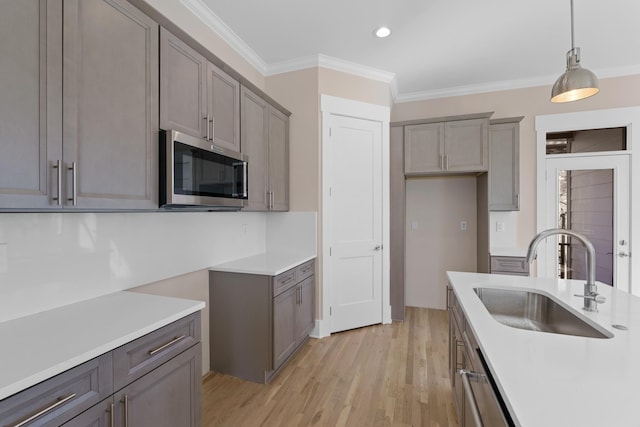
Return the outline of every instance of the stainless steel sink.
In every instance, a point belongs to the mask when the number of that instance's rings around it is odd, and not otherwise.
[[[480,300],[494,319],[503,324],[514,328],[560,334],[596,338],[612,338],[614,335],[602,328],[591,325],[546,295],[530,291],[510,289],[484,288],[473,288]]]

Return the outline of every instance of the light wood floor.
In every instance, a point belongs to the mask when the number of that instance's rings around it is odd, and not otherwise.
[[[415,308],[407,308],[405,322],[374,326],[340,333],[320,340],[311,338],[268,385],[262,385],[215,373],[209,376],[203,383],[203,426],[443,426],[457,426],[448,370],[448,327],[446,311]]]

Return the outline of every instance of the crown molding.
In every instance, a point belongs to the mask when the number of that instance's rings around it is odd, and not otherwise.
[[[233,30],[208,8],[202,0],[179,0],[180,2],[235,50],[242,58],[259,71],[262,75],[266,75],[268,67],[265,61],[238,36]]]
[[[310,68],[321,67],[343,72],[389,84],[390,92],[394,103],[401,103],[477,94],[552,85],[560,74],[561,70],[556,75],[470,85],[466,85],[439,89],[404,93],[399,93],[397,77],[394,73],[385,71],[321,54],[306,56],[276,63],[268,64],[250,47],[225,23],[207,7],[203,0],[179,0],[183,5],[202,21],[236,51],[240,56],[261,73],[264,77]],[[600,79],[640,74],[640,65],[593,70]]]
[[[487,83],[486,84],[468,85],[440,89],[398,94],[395,98],[395,102],[399,103],[428,100],[493,92],[544,86],[551,86],[560,75],[561,71],[556,75],[552,75],[544,77],[539,77]],[[640,74],[640,65],[602,69],[593,71],[599,78],[609,78]]]

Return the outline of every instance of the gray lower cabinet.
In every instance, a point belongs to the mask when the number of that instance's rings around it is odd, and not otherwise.
[[[490,161],[489,175],[490,185],[490,197],[489,210],[494,211],[519,211],[519,123],[522,117],[505,119],[491,120],[489,145]]]
[[[405,174],[410,175],[454,173],[474,172],[487,171],[489,166],[488,147],[488,136],[489,122],[488,118],[476,118],[470,119],[407,125],[404,130],[405,146],[404,152],[405,166]]]
[[[160,29],[160,125],[162,129],[174,129],[197,137],[201,137],[219,146],[240,152],[240,83],[221,69],[210,62],[201,54],[164,28]]]
[[[246,87],[241,86],[241,112],[240,116],[242,153],[249,156],[249,197],[247,210],[268,211],[287,211],[289,207],[289,117]]]
[[[0,164],[0,209],[136,209],[157,208],[158,70],[158,24],[125,0],[7,0],[0,3],[0,49],[10,57],[0,65],[2,76],[0,106],[0,144],[3,154]]]
[[[274,277],[266,275],[211,271],[210,276],[210,344],[211,370],[256,382],[267,383],[306,340],[315,323],[315,290],[314,259]]]
[[[148,427],[197,427],[201,425],[201,367],[200,312],[186,317],[25,390],[0,401],[0,426],[53,426],[94,427],[99,426]]]
[[[526,261],[526,257],[508,256],[498,256],[492,255],[490,258],[490,273],[493,274],[527,276],[529,275],[529,265]]]

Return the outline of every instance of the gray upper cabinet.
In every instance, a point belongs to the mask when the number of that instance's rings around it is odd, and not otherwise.
[[[269,211],[287,211],[289,204],[288,174],[289,168],[289,157],[288,153],[289,137],[289,118],[261,97],[242,85],[241,92],[241,118],[242,152],[249,156],[249,197],[247,210]]]
[[[136,209],[157,208],[158,66],[158,27],[155,22],[124,0],[64,0],[44,1],[6,0],[0,4],[0,45],[4,56],[11,60],[1,62],[0,139],[3,155],[0,161],[0,209]]]
[[[62,156],[62,34],[62,0],[3,0],[0,4],[0,51],[2,55],[0,66],[0,150],[0,208],[48,208],[52,202],[52,197],[57,197],[54,179],[57,174],[52,168]]]
[[[174,129],[195,136],[207,138],[207,133],[210,129],[207,114],[206,80],[207,74],[207,60],[197,52],[165,29],[161,27],[160,34],[160,128],[165,129]]]
[[[208,103],[208,110],[211,115],[213,131],[213,143],[220,146],[239,152],[241,151],[240,140],[240,83],[222,70],[209,62],[207,71],[208,81],[207,91]]]
[[[405,127],[405,174],[409,175],[475,172],[487,171],[489,162],[488,151],[488,131],[489,123],[487,118],[472,119],[409,125]]]
[[[490,127],[490,168],[489,172],[490,186],[490,199],[489,210],[494,211],[514,211],[519,210],[519,122],[523,118],[492,120]]]
[[[160,34],[161,53],[160,70],[161,99],[160,104],[160,127],[164,129],[173,129],[206,139],[217,145],[240,152],[240,83],[206,59],[206,58],[166,29],[162,28]]]
[[[275,211],[288,211],[289,205],[289,118],[284,114],[273,107],[269,107],[269,130],[268,134],[269,138],[269,177],[268,181],[271,201],[270,210]]]
[[[65,0],[64,6],[63,133],[63,155],[67,205],[83,208],[110,208],[141,209],[158,207],[157,171],[158,147],[158,24],[125,0]]]

